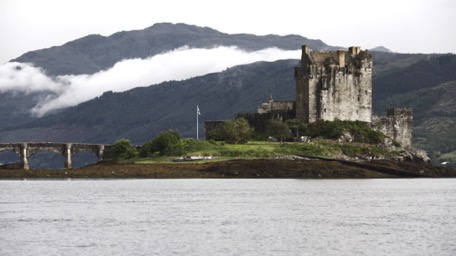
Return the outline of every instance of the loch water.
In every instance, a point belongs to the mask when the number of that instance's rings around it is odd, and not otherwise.
[[[190,179],[144,180],[0,180],[0,255],[456,255],[456,179],[352,179],[330,180],[268,179]]]

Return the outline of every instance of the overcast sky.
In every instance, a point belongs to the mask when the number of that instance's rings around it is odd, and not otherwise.
[[[283,35],[296,34],[313,39],[322,39],[326,44],[342,46],[359,45],[364,49],[382,45],[396,52],[445,53],[456,53],[456,1],[452,0],[333,0],[292,0],[270,1],[233,0],[227,1],[201,0],[131,0],[125,1],[113,0],[0,0],[0,65],[28,51],[59,45],[90,34],[110,35],[118,31],[142,29],[159,22],[184,23],[201,26],[207,26],[226,33],[250,33],[258,35],[273,34]]]

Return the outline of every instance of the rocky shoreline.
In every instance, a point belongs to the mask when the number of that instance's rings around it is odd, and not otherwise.
[[[191,178],[287,178],[310,179],[355,178],[441,178],[456,177],[456,169],[434,167],[428,164],[387,160],[378,160],[358,162],[334,159],[308,158],[306,159],[243,159],[204,163],[192,162],[181,163],[123,164],[108,162],[104,162],[77,169],[67,170],[31,170],[27,171],[15,169],[0,169],[0,179],[127,179],[132,178],[165,179],[180,178],[184,179]]]

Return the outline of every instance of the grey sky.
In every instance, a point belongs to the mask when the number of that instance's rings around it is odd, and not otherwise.
[[[211,27],[225,33],[250,33],[259,35],[270,34],[297,34],[314,39],[322,39],[326,44],[344,46],[359,45],[364,49],[382,45],[396,52],[444,53],[451,52],[456,53],[456,0],[381,0],[377,1],[347,0],[311,0],[254,1],[238,0],[223,1],[195,0],[168,0],[164,1],[134,0],[125,1],[109,0],[0,0],[0,65],[28,51],[59,45],[89,34],[109,35],[118,31],[142,29],[158,22],[181,22],[194,25]]]

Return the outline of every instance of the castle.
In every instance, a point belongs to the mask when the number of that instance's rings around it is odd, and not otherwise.
[[[367,50],[362,50],[358,47],[350,47],[347,51],[343,50],[331,51],[312,51],[305,44],[302,48],[301,65],[294,70],[296,85],[296,101],[274,101],[271,96],[268,102],[258,106],[257,113],[243,113],[237,114],[236,118],[244,117],[256,131],[263,131],[267,121],[273,119],[285,121],[289,119],[300,119],[308,123],[326,120],[331,121],[338,119],[371,123],[373,128],[381,131],[398,142],[405,148],[411,147],[412,131],[412,109],[389,108],[387,116],[379,117],[372,115],[372,70],[373,66],[372,57]],[[205,124],[210,128],[210,123]]]

